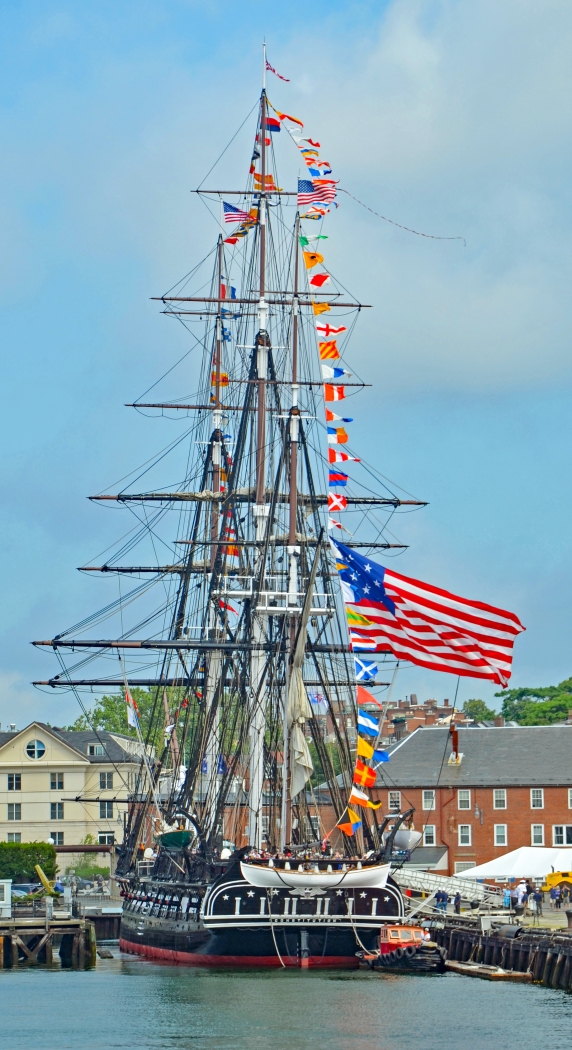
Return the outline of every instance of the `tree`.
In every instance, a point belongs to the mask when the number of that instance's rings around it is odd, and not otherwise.
[[[506,689],[494,695],[502,697],[502,714],[508,720],[516,721],[521,725],[548,725],[565,720],[572,705],[572,678],[563,681],[556,686],[544,687],[524,687],[517,689]]]
[[[40,865],[48,879],[54,879],[57,871],[56,852],[53,845],[45,842],[17,843],[0,842],[0,878],[16,880],[21,879],[28,882],[38,878],[35,869],[36,864]]]
[[[468,699],[463,706],[463,713],[476,722],[493,720],[497,716],[497,712],[487,707],[484,701],[480,699]]]
[[[101,729],[137,738],[136,730],[128,725],[125,697],[121,693],[108,695],[98,698],[93,708],[88,713],[88,717],[82,714],[66,729],[75,730]],[[164,722],[163,701],[161,696],[139,687],[133,687],[130,692],[138,707],[141,735],[145,741],[149,730],[151,730],[149,742],[157,746],[161,746]]]

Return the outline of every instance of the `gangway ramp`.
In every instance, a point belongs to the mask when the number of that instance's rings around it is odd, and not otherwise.
[[[433,894],[438,890],[445,890],[451,898],[460,890],[463,897],[489,904],[502,905],[503,889],[469,879],[469,869],[463,875],[452,877],[411,869],[404,866],[391,871],[391,876],[401,888],[427,893],[429,895]]]

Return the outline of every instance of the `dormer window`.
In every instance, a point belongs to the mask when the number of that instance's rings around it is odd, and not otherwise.
[[[102,744],[93,744],[88,744],[87,751],[88,756],[104,756],[104,749]]]

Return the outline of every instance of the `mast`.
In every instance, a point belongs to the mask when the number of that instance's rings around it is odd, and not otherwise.
[[[256,541],[258,545],[258,555],[256,574],[260,583],[265,570],[264,559],[264,543],[267,521],[270,508],[265,502],[266,466],[266,388],[269,341],[267,330],[267,305],[265,299],[266,235],[266,93],[264,85],[261,93],[260,116],[261,188],[259,202],[259,295],[258,312],[259,330],[255,340],[257,361],[257,414],[255,503],[253,509]],[[262,651],[254,651],[251,662],[251,705],[249,783],[249,814],[248,837],[249,844],[259,849],[262,843],[262,803],[264,776],[265,699],[262,680],[264,675],[265,661]],[[255,645],[260,645],[264,636],[264,627],[260,617],[252,610],[252,637]],[[265,83],[265,44],[263,50],[263,86]]]

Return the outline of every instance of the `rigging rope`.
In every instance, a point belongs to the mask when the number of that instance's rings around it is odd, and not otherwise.
[[[357,198],[347,190],[338,186],[338,192],[343,192],[361,206],[382,220],[408,232],[425,238],[439,240],[445,240],[449,241],[460,240],[463,242],[463,246],[466,247],[466,239],[461,236],[445,236],[433,235],[418,231],[408,227],[378,213]]]

